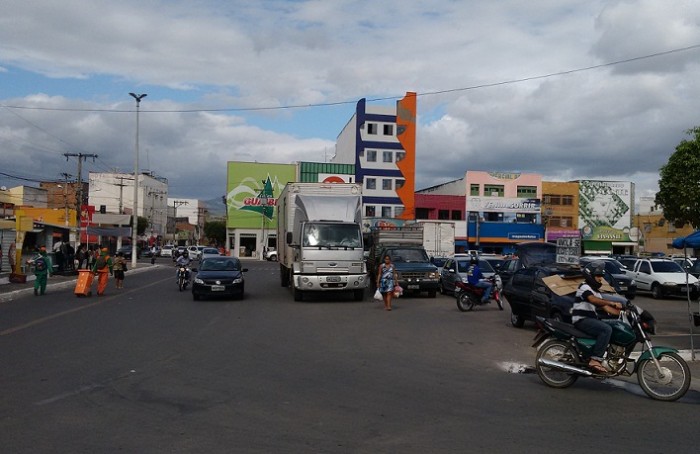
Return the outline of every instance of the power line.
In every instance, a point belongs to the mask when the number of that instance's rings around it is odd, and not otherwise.
[[[546,74],[464,87],[415,94],[417,97],[421,97],[500,86],[513,84],[571,74],[640,61],[683,52],[700,48],[700,43],[689,46],[610,62],[579,68]],[[142,109],[141,112],[152,113],[191,113],[214,112],[245,112],[268,111],[337,106],[341,105],[356,104],[356,100],[350,101],[338,101],[334,102],[266,107],[192,109],[164,110],[148,110]],[[14,109],[48,111],[79,112],[134,113],[132,109],[90,109],[68,108],[32,107],[24,106],[0,105],[7,109]],[[369,102],[393,100],[402,99],[405,95],[366,99]]]

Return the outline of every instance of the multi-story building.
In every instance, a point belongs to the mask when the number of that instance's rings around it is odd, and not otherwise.
[[[467,171],[465,177],[467,224],[467,240],[470,248],[489,253],[512,253],[516,243],[524,241],[544,241],[544,230],[541,221],[541,202],[542,181],[540,175],[515,172],[499,172]]]
[[[542,219],[545,229],[545,240],[551,242],[555,242],[559,238],[580,238],[580,233],[578,226],[579,182],[552,182],[542,181]]]
[[[363,209],[365,218],[394,218],[406,220],[415,219],[415,175],[416,93],[408,92],[404,98],[398,101],[395,106],[369,106],[364,98],[358,102],[354,114],[337,138],[336,153],[330,162],[355,165],[355,181],[363,184]]]
[[[199,244],[204,235],[204,225],[207,219],[208,211],[206,204],[202,201],[195,199],[191,199],[169,198],[167,202],[173,213],[172,217],[176,218],[175,224],[169,222],[169,226],[175,225],[177,232],[186,232],[186,238],[182,238],[178,237],[176,241],[181,242],[183,241],[188,244]],[[183,217],[192,228],[186,228],[180,224]],[[168,228],[168,233],[174,234],[171,228]]]
[[[134,203],[134,175],[127,173],[117,173],[89,172],[89,205],[94,207],[94,210],[103,213],[126,214],[132,214]],[[141,173],[138,177],[137,195],[138,199],[137,215],[149,219],[149,226],[145,236],[151,238],[165,237],[168,214],[168,184],[167,179],[153,176],[149,173]]]

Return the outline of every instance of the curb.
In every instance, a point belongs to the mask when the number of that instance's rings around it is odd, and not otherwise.
[[[14,290],[0,294],[0,303],[4,303],[9,302],[20,296],[33,293],[33,287],[26,287],[20,289]],[[47,289],[61,289],[74,286],[77,279],[77,275],[68,279],[53,283],[49,282],[47,285]],[[147,265],[142,267],[132,268],[128,269],[130,274],[138,274],[144,272],[149,271],[161,266],[157,264],[155,265]],[[27,277],[27,282],[33,281],[36,277],[32,275]]]

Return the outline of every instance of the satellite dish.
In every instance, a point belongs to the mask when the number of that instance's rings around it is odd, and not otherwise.
[[[0,191],[7,191],[7,187],[5,186],[0,186]]]

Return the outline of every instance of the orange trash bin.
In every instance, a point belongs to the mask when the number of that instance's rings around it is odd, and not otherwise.
[[[92,271],[85,269],[81,269],[77,271],[79,272],[74,293],[79,297],[87,296],[91,296],[91,288],[93,280],[94,274]]]

